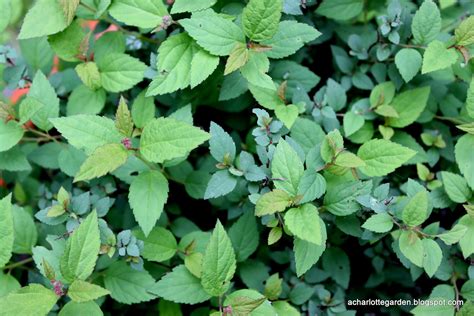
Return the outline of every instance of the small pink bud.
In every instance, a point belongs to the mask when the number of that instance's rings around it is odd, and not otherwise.
[[[165,2],[169,5],[172,5],[173,4],[175,0],[168,0]]]
[[[233,311],[231,306],[230,305],[223,308],[223,314],[226,315],[232,315],[232,313]]]
[[[126,138],[122,139],[121,143],[123,144],[126,149],[131,149],[132,145],[130,138]]]
[[[53,286],[55,294],[60,297],[64,295],[65,294],[63,290],[63,284],[59,281],[55,280],[51,280],[51,283]]]

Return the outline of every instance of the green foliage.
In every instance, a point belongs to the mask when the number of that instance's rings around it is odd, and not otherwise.
[[[70,282],[77,280],[84,280],[93,272],[100,248],[100,234],[98,226],[97,216],[96,212],[92,212],[79,226],[74,232],[71,237],[67,242],[60,263],[60,267],[61,273],[65,279]]]
[[[121,315],[133,310],[137,314],[239,316],[353,315],[357,314],[472,315],[474,311],[474,155],[474,6],[471,1],[433,0],[65,0],[0,0],[0,248],[0,315]],[[430,304],[358,307],[349,300],[366,298],[383,300],[420,299]],[[463,299],[463,306],[443,303]]]
[[[202,260],[202,266],[201,283],[205,291],[212,296],[222,296],[228,289],[230,284],[229,283],[235,273],[236,263],[235,253],[231,241],[227,235],[221,223],[218,221],[210,239]]]
[[[116,0],[109,8],[109,12],[112,17],[126,24],[143,28],[157,28],[162,22],[162,18],[169,13],[163,3],[158,1],[146,0]]]

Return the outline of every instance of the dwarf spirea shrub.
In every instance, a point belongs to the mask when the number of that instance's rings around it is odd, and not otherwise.
[[[124,314],[269,316],[382,314],[449,315],[474,315],[474,61],[474,1],[464,0],[191,0],[0,0],[0,70],[3,74],[0,125],[0,315],[120,315]]]

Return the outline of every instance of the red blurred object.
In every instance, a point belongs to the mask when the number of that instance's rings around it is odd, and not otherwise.
[[[14,104],[17,103],[22,96],[27,94],[29,90],[29,88],[21,88],[23,89],[18,89],[14,90],[10,98],[10,99]]]
[[[26,122],[23,126],[23,128],[27,130],[30,129],[34,129],[35,127],[34,123],[30,120]]]
[[[0,187],[5,188],[7,188],[7,185],[4,179],[2,178],[0,178]]]

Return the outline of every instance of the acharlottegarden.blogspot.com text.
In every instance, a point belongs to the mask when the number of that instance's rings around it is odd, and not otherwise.
[[[440,298],[441,299],[428,299],[424,300],[420,299],[396,299],[358,299],[348,300],[346,305],[355,307],[358,306],[362,307],[365,306],[382,306],[386,307],[395,306],[414,306],[412,307],[421,306],[431,306],[435,307],[450,306],[463,306],[464,302],[463,300],[448,300]]]

